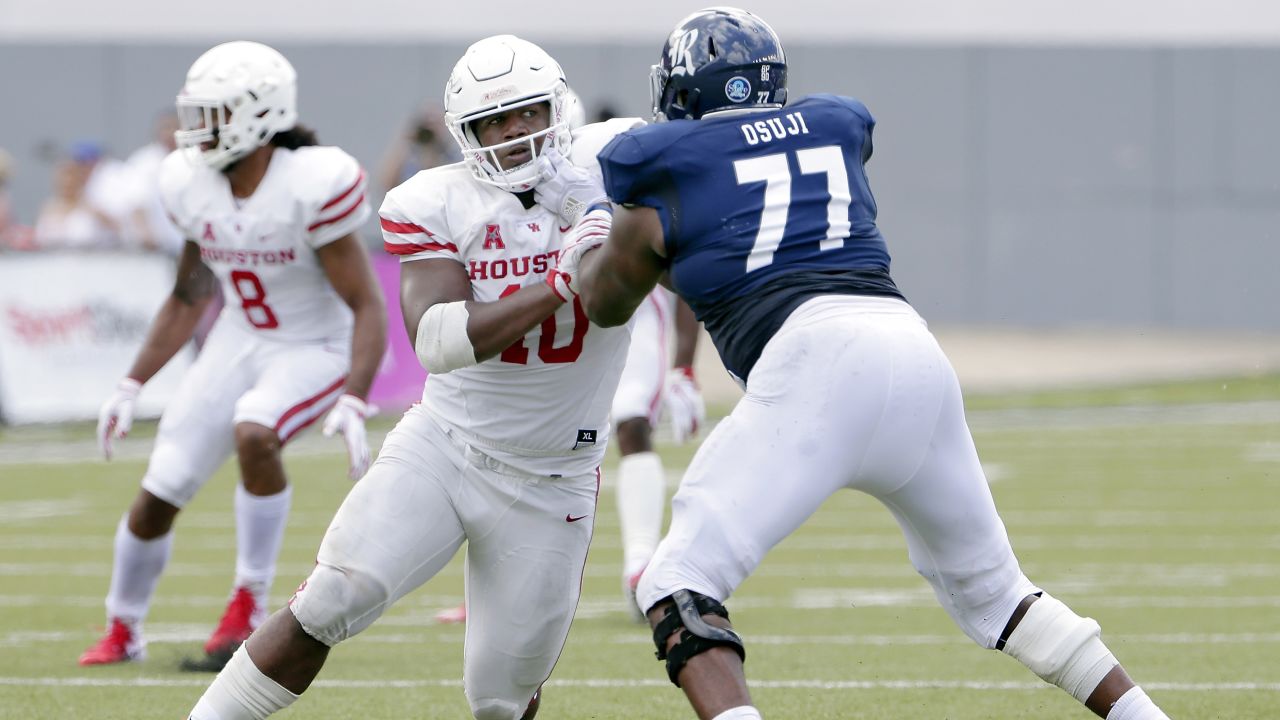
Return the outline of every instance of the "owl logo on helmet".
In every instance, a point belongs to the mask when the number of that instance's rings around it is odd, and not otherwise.
[[[221,170],[258,148],[267,145],[275,134],[292,129],[297,124],[296,87],[296,70],[278,51],[260,43],[245,41],[234,41],[215,46],[199,57],[188,71],[185,84],[176,101],[180,128],[175,134],[176,144],[193,160]]]
[[[737,8],[717,7],[699,11],[683,19],[671,33],[664,45],[659,64],[651,67],[651,94],[655,121],[697,118],[722,110],[744,108],[776,108],[784,106],[787,100],[785,55],[779,38],[769,25],[755,14]]]
[[[522,192],[533,188],[542,176],[541,150],[550,142],[565,157],[571,151],[569,90],[559,64],[537,45],[511,35],[498,35],[481,40],[471,46],[455,66],[446,87],[444,102],[446,125],[462,151],[464,162],[476,180],[513,192]],[[550,117],[547,128],[521,137],[489,145],[483,145],[474,129],[477,121],[489,116],[536,103],[547,103]],[[503,169],[498,153],[521,144],[529,146],[530,159],[516,167]]]

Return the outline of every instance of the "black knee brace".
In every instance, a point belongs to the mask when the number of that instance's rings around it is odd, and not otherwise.
[[[653,635],[657,649],[656,656],[658,660],[665,660],[669,677],[672,683],[679,687],[678,673],[691,658],[715,647],[726,646],[732,648],[745,662],[745,649],[740,636],[731,630],[710,625],[702,619],[702,615],[711,614],[730,620],[728,611],[716,600],[692,591],[680,590],[668,597],[673,604],[654,628]],[[678,642],[668,651],[666,647],[668,638],[679,630]]]

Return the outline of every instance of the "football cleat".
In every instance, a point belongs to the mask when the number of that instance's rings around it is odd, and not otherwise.
[[[434,616],[434,620],[438,623],[443,624],[450,624],[465,623],[467,618],[466,604],[463,604],[456,607],[446,609],[439,612]]]
[[[231,598],[217,627],[204,646],[204,650],[207,655],[224,654],[228,657],[248,638],[257,624],[254,615],[261,615],[257,600],[250,588],[241,586],[235,589]]]
[[[103,637],[80,656],[78,663],[83,666],[110,664],[144,660],[146,656],[145,644],[136,624],[128,623],[118,618],[111,618],[107,632]]]

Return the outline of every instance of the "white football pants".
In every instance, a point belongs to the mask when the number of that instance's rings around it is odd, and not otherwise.
[[[637,588],[640,605],[646,609],[678,589],[690,589],[724,602],[775,545],[794,531],[834,493],[847,487],[870,494],[888,507],[903,531],[912,564],[932,585],[939,600],[968,636],[990,649],[1019,601],[1037,589],[1023,576],[995,507],[965,419],[959,385],[950,364],[924,322],[909,305],[897,299],[860,296],[822,296],[797,308],[766,346],[750,374],[745,396],[701,445],[674,498],[671,526]]]
[[[533,476],[497,461],[452,436],[420,406],[413,407],[388,436],[370,472],[356,484],[335,515],[318,551],[317,566],[289,604],[307,634],[331,646],[367,628],[392,604],[439,572],[467,540],[466,583],[467,619],[464,646],[464,687],[474,714],[500,707],[518,717],[559,658],[577,605],[596,509],[600,472],[570,477]]]

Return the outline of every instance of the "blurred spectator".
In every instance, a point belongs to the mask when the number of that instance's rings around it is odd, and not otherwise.
[[[87,191],[90,180],[102,158],[102,148],[94,141],[78,141],[71,146],[69,154],[58,162],[54,170],[53,193],[41,208],[35,227],[35,249],[60,249],[64,248],[95,249],[118,247],[120,240],[120,224],[109,212],[94,204]]]
[[[152,141],[134,151],[124,163],[127,182],[121,183],[121,192],[133,192],[133,208],[129,214],[133,224],[131,237],[125,237],[126,243],[150,251],[157,251],[175,257],[180,253],[184,238],[170,220],[161,202],[159,188],[160,163],[176,148],[174,134],[178,127],[178,119],[174,110],[166,110],[155,118]]]
[[[412,116],[401,133],[393,141],[380,168],[378,180],[382,190],[390,190],[422,170],[459,161],[461,157],[456,143],[450,138],[448,130],[445,126],[442,113],[437,105],[428,103]]]
[[[7,188],[8,182],[12,173],[13,165],[12,157],[4,150],[0,148],[0,235],[1,237],[13,222]]]
[[[8,185],[15,171],[15,164],[10,154],[0,148],[0,250],[10,249],[17,250],[28,250],[33,248],[33,237],[31,228],[20,225],[13,213],[8,192]]]

